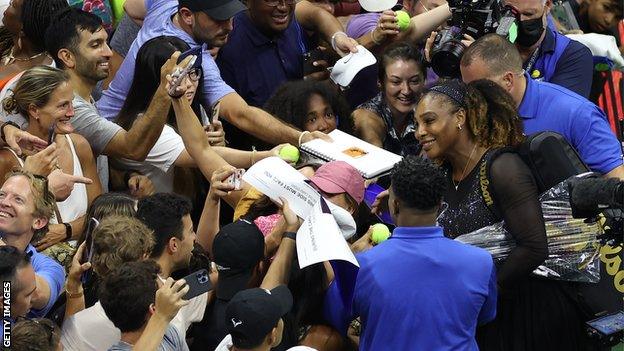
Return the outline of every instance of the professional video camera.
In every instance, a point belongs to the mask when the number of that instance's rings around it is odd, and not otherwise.
[[[573,217],[578,218],[594,218],[601,213],[605,216],[606,221],[605,226],[605,234],[598,238],[604,243],[608,243],[613,246],[621,243],[624,238],[624,181],[612,178],[601,178],[596,174],[584,174],[576,177],[570,180],[569,184],[570,202]]]
[[[440,31],[436,37],[431,50],[431,66],[438,76],[446,78],[456,78],[460,76],[459,63],[465,47],[461,42],[465,33],[476,39],[488,33],[496,33],[510,39],[513,43],[517,34],[517,24],[520,15],[517,9],[512,6],[503,4],[503,0],[450,0],[449,4],[451,8],[452,16],[449,22],[449,27]]]

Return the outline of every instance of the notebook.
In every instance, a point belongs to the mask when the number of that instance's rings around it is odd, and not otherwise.
[[[327,161],[344,161],[348,163],[358,170],[364,178],[369,179],[382,175],[390,171],[395,164],[401,161],[402,157],[390,152],[336,129],[328,134],[333,140],[333,142],[329,142],[319,139],[312,140],[301,145],[301,150]]]

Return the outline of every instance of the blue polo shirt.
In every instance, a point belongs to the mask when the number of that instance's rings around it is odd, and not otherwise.
[[[50,290],[50,297],[48,302],[44,308],[37,310],[32,309],[27,316],[32,318],[45,316],[50,311],[63,289],[65,281],[65,271],[59,263],[53,259],[37,251],[30,243],[26,249],[26,253],[31,253],[31,262],[34,272],[41,277],[48,283]]]
[[[227,42],[220,50],[216,61],[224,81],[231,87],[251,106],[262,107],[275,90],[283,83],[289,80],[298,80],[303,78],[303,54],[309,51],[308,46],[308,40],[305,33],[293,15],[292,20],[284,32],[273,38],[268,37],[258,30],[249,17],[246,10],[233,17],[233,30],[230,34]]]
[[[622,147],[610,128],[604,112],[597,106],[583,97],[557,85],[533,80],[525,75],[527,82],[527,87],[522,101],[519,107],[519,114],[523,120],[524,132],[528,135],[542,131],[552,131],[563,135],[579,153],[582,159],[592,171],[606,174],[623,163],[622,156]]]
[[[538,56],[531,65],[531,58],[525,64],[525,69],[533,78],[562,86],[588,99],[591,90],[593,74],[593,58],[590,50],[585,46],[579,42],[572,40],[550,28],[545,28],[546,34],[539,48]]]
[[[397,227],[387,241],[357,256],[361,268],[350,277],[346,270],[335,270],[335,279],[327,292],[324,306],[326,318],[341,332],[345,334],[348,323],[357,316],[361,317],[362,329],[360,339],[360,350],[478,350],[474,335],[477,325],[493,320],[496,313],[496,282],[495,269],[491,255],[484,250],[445,238],[441,227]]]

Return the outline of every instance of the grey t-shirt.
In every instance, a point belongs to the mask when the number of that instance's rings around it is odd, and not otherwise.
[[[157,350],[160,351],[189,351],[188,346],[175,326],[169,325],[159,346]],[[117,344],[112,346],[108,351],[128,351],[132,350],[132,345],[124,342],[120,340]]]

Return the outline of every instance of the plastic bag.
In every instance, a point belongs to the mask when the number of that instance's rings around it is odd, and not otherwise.
[[[534,270],[533,274],[559,280],[589,283],[595,283],[600,280],[599,261],[599,240],[596,238],[604,232],[598,223],[587,223],[582,219],[573,218],[569,201],[568,182],[567,180],[560,183],[544,193],[540,197],[545,223],[549,254],[547,259],[539,267]],[[458,236],[455,240],[482,248],[490,252],[495,260],[504,260],[515,247],[515,241],[505,228],[503,221],[463,235]]]

